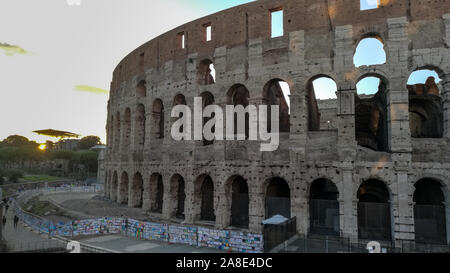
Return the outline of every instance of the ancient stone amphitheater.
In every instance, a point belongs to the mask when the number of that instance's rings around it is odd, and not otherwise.
[[[450,236],[450,0],[382,0],[377,8],[362,11],[358,0],[260,0],[214,14],[183,25],[152,40],[133,51],[120,62],[114,71],[108,108],[105,195],[115,201],[148,211],[150,216],[164,220],[225,229],[236,229],[261,233],[263,220],[277,214],[296,218],[298,233],[348,237],[354,240],[407,241],[448,244]],[[175,141],[171,136],[171,126],[176,119],[171,116],[172,106],[182,104],[193,106],[194,97],[203,97],[203,105],[280,105],[280,148],[273,152],[260,152],[258,141]],[[353,58],[361,41],[368,38],[375,38],[382,43],[386,56],[386,63],[355,67]],[[337,91],[335,99],[319,100],[313,82],[324,77],[335,82]],[[368,76],[378,78],[380,83],[377,94],[359,96],[356,85]],[[441,80],[438,84],[431,78],[421,84],[407,85],[410,74],[423,69],[435,71]],[[281,11],[283,15],[281,34],[276,37],[271,19],[273,14]],[[290,88],[289,103],[282,89],[283,83]]]

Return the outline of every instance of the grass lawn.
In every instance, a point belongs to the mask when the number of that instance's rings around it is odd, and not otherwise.
[[[61,178],[47,175],[25,175],[24,178],[19,179],[19,183],[28,182],[52,182],[56,181],[61,180]]]

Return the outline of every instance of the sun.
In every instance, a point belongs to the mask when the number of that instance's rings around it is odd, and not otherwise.
[[[46,144],[41,144],[41,146],[40,144],[38,148],[43,151],[46,150]]]

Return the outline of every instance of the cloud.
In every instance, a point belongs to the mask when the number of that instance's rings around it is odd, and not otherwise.
[[[109,94],[109,91],[107,90],[86,85],[78,85],[74,87],[75,92],[76,91],[86,92],[103,95],[104,94]]]
[[[23,55],[28,54],[28,51],[27,51],[19,46],[17,45],[11,45],[7,43],[0,43],[0,49],[4,50],[6,56],[12,56],[15,54],[21,54]]]

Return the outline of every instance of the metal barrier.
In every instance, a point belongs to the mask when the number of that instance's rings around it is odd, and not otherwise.
[[[264,225],[263,233],[264,239],[264,249],[266,253],[271,252],[275,248],[281,244],[287,244],[286,242],[288,241],[296,235],[296,217],[295,217],[285,222],[277,225]]]

